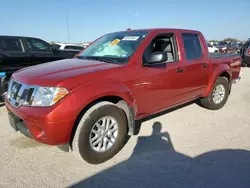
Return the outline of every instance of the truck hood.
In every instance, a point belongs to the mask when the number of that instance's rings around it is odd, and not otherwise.
[[[89,73],[91,73],[114,68],[122,66],[122,65],[108,63],[97,61],[92,60],[70,59],[65,59],[63,60],[55,61],[25,68],[18,71],[13,74],[13,78],[17,81],[23,83],[31,85],[50,86],[54,86],[63,81],[75,77]]]

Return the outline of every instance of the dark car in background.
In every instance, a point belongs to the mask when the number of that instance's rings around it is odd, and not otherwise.
[[[250,37],[244,44],[240,50],[240,54],[242,58],[242,66],[245,67],[250,66]]]
[[[221,53],[227,53],[228,51],[229,44],[228,43],[224,41],[222,41],[218,42],[218,44],[216,45],[216,49],[217,47],[219,51]]]
[[[240,53],[240,49],[242,48],[243,44],[242,42],[230,42],[228,46],[228,52],[231,53]]]
[[[0,36],[0,100],[3,100],[4,95],[7,90],[7,86],[9,81],[9,79],[14,72],[25,67],[31,66],[48,62],[58,60],[74,57],[77,52],[64,50],[60,50],[55,48],[48,43],[38,38],[27,37],[13,36]]]

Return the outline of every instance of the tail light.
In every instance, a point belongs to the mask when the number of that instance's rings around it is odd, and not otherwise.
[[[248,50],[248,55],[250,55],[250,47]]]

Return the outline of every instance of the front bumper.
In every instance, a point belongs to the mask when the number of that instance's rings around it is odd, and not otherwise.
[[[19,131],[26,136],[30,138],[32,138],[32,137],[29,131],[24,122],[24,121],[17,117],[14,113],[10,112],[8,114],[10,124],[15,131]]]
[[[74,122],[71,118],[67,118],[67,116],[62,116],[60,121],[55,115],[59,109],[54,107],[43,108],[33,107],[25,107],[25,106],[18,108],[14,107],[8,100],[5,100],[5,104],[9,115],[9,120],[12,127],[17,131],[19,131],[26,136],[34,139],[39,142],[49,145],[64,145],[68,143],[70,139],[71,132]]]

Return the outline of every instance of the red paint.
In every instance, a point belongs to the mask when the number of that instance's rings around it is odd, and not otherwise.
[[[27,84],[45,86],[61,86],[67,88],[70,93],[59,102],[51,107],[21,107],[17,109],[6,100],[6,106],[8,110],[13,112],[19,117],[24,120],[31,133],[36,140],[40,142],[52,145],[58,145],[68,142],[70,138],[72,128],[77,117],[82,110],[89,104],[99,98],[107,96],[117,96],[125,100],[133,109],[135,113],[135,119],[139,119],[160,111],[186,102],[199,97],[208,95],[212,88],[213,84],[218,76],[223,73],[228,73],[231,79],[235,79],[239,76],[240,68],[239,57],[228,57],[216,59],[210,59],[209,57],[205,39],[201,33],[197,31],[173,29],[149,29],[150,33],[141,44],[130,60],[128,64],[122,65],[113,64],[76,59],[64,60],[41,65],[21,70],[13,74],[13,78],[20,82]],[[174,33],[176,37],[178,52],[179,50],[179,62],[174,63],[170,63],[160,68],[144,67],[141,58],[145,49],[154,37],[162,33]],[[199,60],[189,61],[185,59],[184,45],[181,36],[183,32],[199,34],[201,40],[203,53]],[[181,68],[185,71],[181,73],[176,73],[177,68]],[[206,64],[209,66],[205,69],[201,67]],[[45,134],[44,138],[41,134],[42,129]]]

